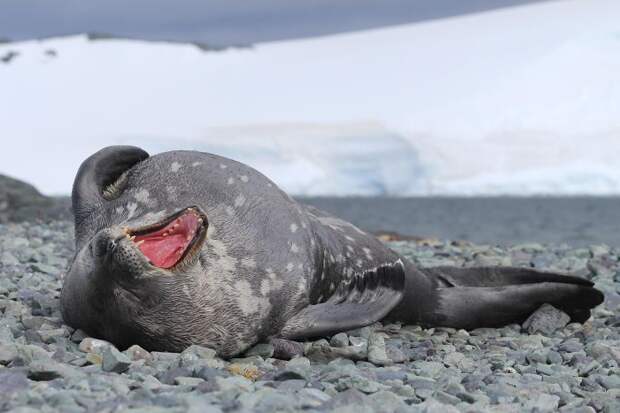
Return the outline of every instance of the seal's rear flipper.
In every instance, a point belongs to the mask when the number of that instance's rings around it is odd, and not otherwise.
[[[415,306],[417,301],[422,304],[422,308],[408,320],[403,321],[431,326],[443,326],[468,329],[483,327],[497,327],[513,323],[521,323],[542,304],[549,303],[570,315],[573,321],[584,322],[590,317],[590,309],[601,303],[605,297],[600,291],[594,288],[590,281],[574,276],[564,275],[525,268],[499,267],[469,268],[439,267],[417,270],[428,277],[432,290],[427,296],[408,287],[404,301],[397,310],[399,315],[404,315],[406,306]]]

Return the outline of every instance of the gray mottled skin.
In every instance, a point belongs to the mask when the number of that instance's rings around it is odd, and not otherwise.
[[[123,335],[132,336],[131,330],[138,329],[145,337],[147,347],[163,349],[181,349],[191,343],[200,343],[214,347],[223,355],[236,354],[260,339],[277,334],[289,318],[312,302],[323,302],[332,294],[343,278],[361,270],[397,260],[396,254],[385,248],[376,240],[347,223],[321,214],[294,201],[265,176],[243,164],[214,155],[188,151],[175,151],[152,156],[130,169],[126,188],[118,198],[103,203],[80,224],[76,239],[77,256],[66,280],[63,295],[64,313],[69,322],[117,342],[125,342]],[[206,213],[209,223],[206,240],[196,263],[183,274],[168,275],[162,270],[144,267],[129,241],[121,240],[115,259],[104,265],[93,263],[91,251],[93,245],[120,236],[123,227],[136,227],[154,223],[182,209],[194,205],[199,206]],[[108,274],[84,280],[84,268],[98,265],[108,268]],[[316,260],[327,262],[321,272],[317,272]],[[101,319],[96,328],[91,325],[94,319]],[[134,278],[123,274],[129,270],[135,273]],[[111,291],[101,292],[107,286]]]
[[[449,324],[446,316],[440,314],[441,303],[435,291],[439,287],[451,287],[446,279],[420,271],[374,238],[350,224],[315,209],[295,202],[266,177],[246,165],[215,155],[189,151],[174,151],[151,156],[129,167],[126,172],[126,182],[116,199],[102,200],[88,182],[80,188],[79,175],[74,186],[74,208],[76,212],[76,256],[66,277],[61,298],[63,316],[70,325],[124,346],[136,343],[153,350],[181,350],[191,344],[201,344],[214,348],[223,356],[230,356],[243,351],[258,341],[269,337],[304,338],[367,325],[387,316],[409,322]],[[189,206],[198,206],[208,219],[207,237],[197,257],[179,270],[169,271],[150,266],[132,242],[123,237],[123,227],[135,228],[156,223]],[[111,147],[101,151],[114,166],[117,151],[129,150]],[[90,166],[98,175],[104,166]]]

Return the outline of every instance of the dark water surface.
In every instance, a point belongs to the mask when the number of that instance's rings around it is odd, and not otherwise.
[[[297,198],[301,201],[332,213],[368,231],[393,231],[401,234],[444,239],[461,239],[476,242],[502,245],[529,242],[552,243],[566,243],[572,246],[581,246],[599,243],[620,246],[620,197],[577,197],[561,198],[555,197],[521,198],[500,197],[484,198],[377,198],[348,197],[344,198]]]

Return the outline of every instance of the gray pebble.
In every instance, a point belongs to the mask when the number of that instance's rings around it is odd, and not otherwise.
[[[263,358],[269,358],[274,356],[274,348],[273,344],[267,343],[261,343],[256,345],[250,349],[244,354],[247,356],[259,356]]]
[[[393,363],[391,359],[387,356],[385,341],[382,333],[370,333],[368,340],[368,361],[376,365],[382,366],[389,365]]]
[[[339,333],[331,337],[330,341],[330,345],[334,347],[345,347],[349,345],[349,339],[346,333]]]
[[[124,354],[119,351],[113,346],[109,346],[104,349],[102,355],[102,370],[109,372],[121,373],[127,370],[131,364],[131,360]]]
[[[562,328],[568,324],[570,320],[570,316],[563,312],[548,304],[544,304],[536,311],[523,323],[523,327],[529,334],[542,333],[546,335],[550,335],[560,328]]]
[[[142,360],[149,361],[154,357],[150,353],[138,345],[133,345],[123,351],[129,358],[129,359],[133,361]]]
[[[248,351],[242,359],[222,360],[206,347],[192,346],[181,353],[149,352],[137,346],[129,347],[113,372],[130,363],[122,375],[104,370],[104,353],[118,351],[109,343],[91,338],[82,331],[74,331],[63,324],[57,302],[62,280],[58,277],[73,255],[72,222],[52,222],[43,224],[0,225],[0,389],[2,410],[21,411],[30,403],[36,413],[51,408],[62,412],[103,411],[160,412],[239,411],[333,411],[358,413],[380,411],[448,412],[465,411],[554,411],[582,413],[619,411],[620,323],[617,316],[620,303],[620,250],[603,246],[578,249],[528,244],[521,249],[474,245],[468,242],[419,244],[412,242],[395,243],[395,247],[416,261],[441,265],[473,266],[481,262],[541,267],[591,277],[606,294],[606,302],[595,310],[587,324],[552,322],[552,329],[536,329],[532,335],[522,333],[519,325],[470,331],[380,323],[313,342],[302,343],[275,338]]]

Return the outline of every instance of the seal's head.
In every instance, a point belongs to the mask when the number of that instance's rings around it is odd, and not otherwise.
[[[162,350],[181,350],[192,341],[191,333],[193,326],[183,324],[192,322],[192,303],[187,292],[191,285],[191,274],[199,264],[200,251],[206,237],[208,222],[206,214],[197,206],[190,205],[162,219],[141,218],[116,222],[107,205],[122,193],[133,167],[148,157],[147,153],[135,147],[111,147],[94,154],[82,164],[75,180],[72,198],[75,217],[76,254],[65,279],[61,297],[61,306],[64,320],[71,326],[82,329],[92,335],[105,338],[122,347],[137,343],[145,347]]]

